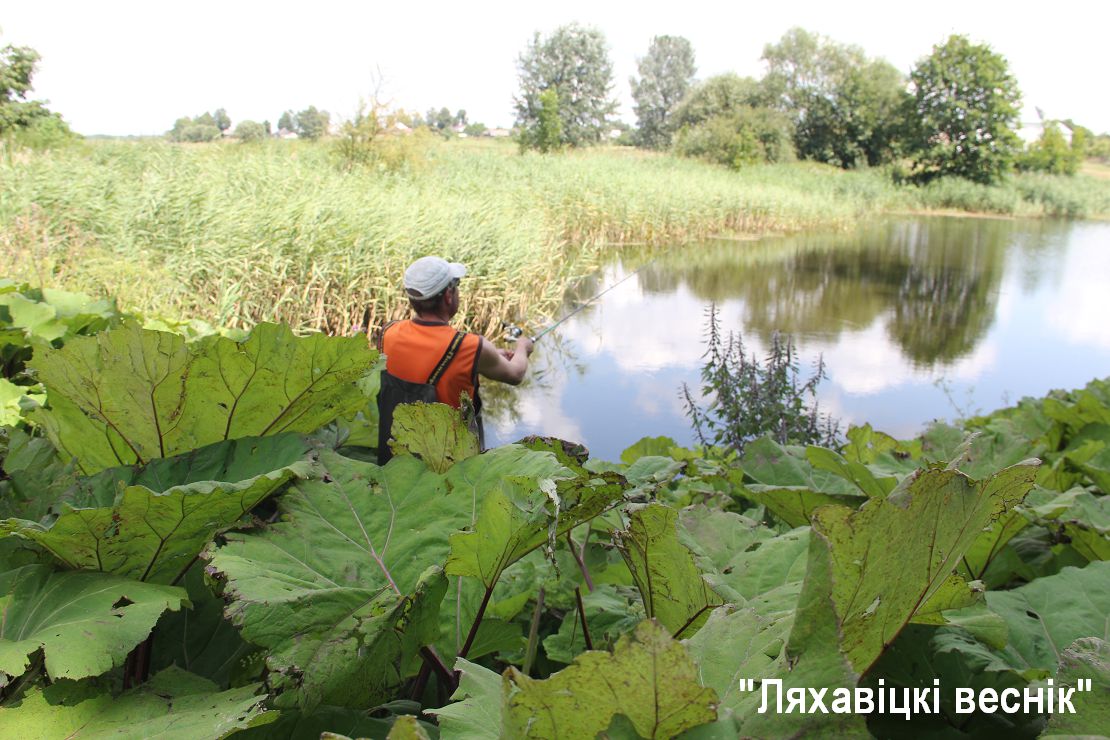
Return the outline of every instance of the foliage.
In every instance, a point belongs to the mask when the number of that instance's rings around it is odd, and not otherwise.
[[[685,384],[683,392],[687,411],[699,439],[704,445],[720,446],[742,451],[746,444],[765,434],[769,434],[780,443],[836,445],[839,423],[830,417],[822,417],[815,400],[817,384],[825,377],[823,362],[819,361],[812,377],[800,383],[797,357],[791,339],[774,333],[765,365],[754,356],[746,355],[742,339],[730,331],[726,337],[721,334],[716,307],[712,306],[708,314],[708,346],[702,371],[702,395],[714,396],[710,406],[702,410]]]
[[[529,149],[534,149],[542,153],[556,152],[564,148],[563,133],[563,125],[559,109],[559,96],[557,88],[549,88],[539,94],[536,112],[536,121],[533,127],[522,130],[519,137],[519,142],[522,150]]]
[[[674,143],[674,151],[681,156],[700,158],[736,169],[752,164],[764,162],[785,162],[794,160],[793,124],[786,115],[766,106],[765,91],[755,80],[726,74],[711,78],[695,86],[676,108],[671,121],[677,132]]]
[[[295,114],[293,122],[295,132],[302,138],[313,140],[319,139],[327,133],[330,120],[329,112],[318,110],[313,105]]]
[[[769,69],[762,83],[776,106],[791,116],[795,124],[795,139],[799,156],[845,168],[886,163],[892,159],[898,128],[897,115],[904,104],[904,81],[901,74],[886,61],[867,59],[860,48],[842,45],[799,28],[793,28],[776,44],[767,44],[762,55]]]
[[[743,107],[729,114],[715,115],[695,125],[682,127],[675,136],[674,151],[680,156],[697,158],[724,165],[734,170],[760,163],[791,161],[794,156],[790,122],[781,114],[767,108]]]
[[[637,140],[640,145],[648,148],[661,149],[669,146],[673,128],[671,117],[675,108],[687,94],[696,71],[695,57],[692,45],[686,38],[665,35],[653,37],[646,56],[638,61],[639,78],[630,78],[634,108],[638,121]]]
[[[935,45],[930,55],[918,62],[911,74],[913,97],[909,102],[909,120],[913,122],[906,141],[918,176],[922,180],[951,175],[982,183],[996,182],[1010,170],[1020,149],[1020,141],[1015,131],[1019,116],[1021,94],[1004,58],[984,44],[973,44],[964,36],[953,35],[942,44]]]
[[[249,120],[239,121],[235,128],[234,136],[241,141],[246,142],[251,142],[260,141],[268,137],[268,133],[264,125],[254,121]]]
[[[414,408],[398,432],[398,454],[383,467],[332,450],[333,433],[243,438],[262,403],[270,419],[335,359],[372,361],[372,352],[341,337],[293,337],[285,328],[261,326],[242,342],[216,337],[182,343],[126,324],[72,337],[54,314],[64,345],[33,356],[47,386],[49,408],[84,407],[93,388],[106,409],[127,409],[136,397],[156,400],[148,416],[117,415],[122,438],[139,440],[147,417],[193,429],[221,428],[214,445],[190,448],[209,436],[188,434],[160,451],[180,453],[85,476],[89,446],[64,463],[31,414],[0,438],[5,484],[19,483],[21,500],[0,499],[17,514],[46,512],[40,522],[7,520],[0,532],[0,670],[4,671],[0,728],[20,737],[86,731],[215,738],[237,729],[268,736],[434,736],[436,728],[412,718],[453,693],[452,703],[436,711],[441,737],[673,736],[688,731],[708,736],[861,735],[870,729],[858,715],[759,715],[760,691],[738,691],[738,678],[782,678],[784,688],[925,685],[1028,687],[1040,679],[1105,681],[1104,633],[1110,546],[1105,487],[1110,481],[1110,379],[969,420],[965,429],[936,426],[917,440],[896,440],[868,427],[850,429],[842,451],[756,439],[739,456],[650,437],[625,450],[620,462],[591,461],[582,446],[540,437],[478,453],[458,419],[430,406]],[[352,370],[296,407],[309,432],[334,420],[361,377]],[[230,415],[207,363],[222,357],[224,385],[237,387],[236,357],[259,369],[279,366],[291,383],[277,392],[265,376],[246,382]],[[180,360],[185,380],[166,378],[180,416],[163,417],[160,396],[121,368],[145,368],[151,379]],[[939,734],[993,725],[981,716],[926,715]],[[1051,725],[1059,732],[1087,732],[1090,718]],[[1084,710],[1100,718],[1106,703],[1092,693]],[[1044,717],[1029,716],[1021,727],[1044,726]]]
[[[1036,171],[1059,175],[1076,175],[1084,158],[1084,137],[1073,130],[1071,143],[1065,138],[1058,123],[1054,121],[1046,121],[1043,125],[1042,135],[1017,159],[1017,169],[1024,171]]]
[[[605,39],[600,30],[585,28],[573,23],[558,28],[546,39],[537,32],[518,60],[520,90],[515,99],[517,123],[523,129],[522,142],[531,147],[542,141],[552,142],[537,133],[544,107],[541,97],[545,91],[554,90],[558,97],[557,109],[561,126],[559,143],[572,146],[600,143],[608,130],[609,120],[618,105],[610,96],[613,83],[612,63],[609,58]]]
[[[224,134],[218,125],[216,116],[207,112],[193,118],[185,117],[176,120],[173,127],[166,135],[169,141],[178,142],[191,142],[195,143],[216,141]]]
[[[221,133],[222,134],[226,133],[231,127],[231,121],[225,109],[219,107],[212,115],[214,123]]]
[[[11,136],[19,143],[34,149],[51,148],[71,141],[74,136],[60,115],[47,109],[44,101],[31,100],[27,97],[33,87],[32,81],[40,56],[34,49],[24,46],[15,46],[10,44],[0,49],[0,135]]]

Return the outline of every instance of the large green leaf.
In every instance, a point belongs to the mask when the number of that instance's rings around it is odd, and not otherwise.
[[[41,392],[41,388],[34,388],[17,385],[3,378],[0,378],[0,425],[8,425],[13,426],[18,424],[22,421],[24,397],[39,405],[45,400],[45,396]]]
[[[83,483],[86,498],[103,505],[116,498],[118,503],[91,508],[68,509],[49,527],[22,520],[8,520],[0,524],[0,530],[36,542],[68,567],[102,571],[158,583],[173,583],[217,532],[236,523],[243,515],[291,479],[307,476],[312,469],[305,442],[294,434],[274,437],[233,440],[212,445],[175,458],[157,459],[144,466],[119,468],[105,471]]]
[[[763,437],[746,445],[741,463],[745,474],[759,484],[776,488],[801,487],[817,492],[854,496],[860,494],[857,486],[837,473],[815,467],[807,456],[806,448],[780,445],[769,437]]]
[[[209,571],[226,579],[227,613],[248,641],[270,649],[271,682],[289,692],[283,696],[306,709],[321,703],[358,707],[389,699],[419,647],[434,641],[439,627],[425,623],[427,613],[435,616],[446,585],[442,576],[424,573],[447,559],[447,535],[469,522],[475,502],[461,492],[445,495],[445,480],[414,457],[396,457],[384,468],[325,452],[321,454],[323,480],[301,481],[279,501],[283,521],[257,534],[227,534],[225,545],[209,552]],[[388,638],[392,644],[377,645]]]
[[[945,599],[947,592],[960,586],[951,577],[963,554],[982,530],[1022,500],[1033,484],[1036,465],[1026,464],[1008,468],[979,483],[954,470],[931,469],[908,479],[900,489],[885,499],[872,499],[857,512],[843,507],[825,507],[815,514],[810,566],[814,555],[830,559],[831,584],[806,582],[806,588],[830,588],[842,649],[857,672],[866,671],[882,650],[931,598]]]
[[[600,584],[592,591],[581,596],[593,649],[612,649],[620,637],[633,630],[645,617],[640,600],[635,591],[626,587],[620,587],[609,584]],[[576,608],[567,612],[558,631],[545,638],[542,645],[549,660],[567,664],[571,663],[576,656],[587,649],[580,614]]]
[[[0,517],[41,521],[58,512],[64,502],[72,500],[71,492],[76,490],[76,477],[73,464],[62,463],[51,443],[44,438],[32,436],[19,428],[0,431],[0,435],[7,431],[7,448],[3,463],[4,476],[0,476]]]
[[[1075,688],[1080,680],[1090,681],[1090,689],[1082,692],[1078,691],[1073,694],[1075,714],[1057,712],[1051,715],[1045,737],[1105,736],[1110,729],[1110,641],[1093,637],[1075,641],[1062,652],[1057,677],[1057,684]]]
[[[854,484],[867,497],[884,497],[894,489],[898,482],[898,476],[877,474],[861,462],[850,460],[830,449],[816,446],[808,446],[806,452],[806,458],[815,469],[835,474]]]
[[[279,713],[264,711],[262,704],[266,697],[257,695],[257,684],[220,692],[209,682],[172,667],[156,675],[140,687],[115,697],[105,693],[92,693],[84,686],[62,684],[31,692],[15,707],[0,708],[0,737],[82,738],[123,738],[173,740],[193,740],[197,738],[219,738],[238,730],[272,721]]]
[[[78,572],[54,572],[48,566],[30,565],[0,575],[0,668],[0,680],[22,675],[29,665],[31,656],[41,649],[44,655],[46,672],[51,679],[66,678],[75,679],[98,675],[122,663],[128,652],[145,639],[164,611],[179,609],[188,602],[184,589],[143,583],[106,574]]]
[[[164,613],[153,631],[150,652],[150,671],[157,672],[171,666],[176,666],[215,683],[221,690],[258,680],[264,666],[260,649],[243,640],[238,630],[224,618],[222,596],[216,595],[204,579],[203,564],[198,562],[188,572],[182,581],[192,607]]]
[[[1012,665],[1021,670],[1040,670],[1046,676],[1056,669],[1065,647],[1077,639],[1087,637],[1110,639],[1110,623],[1106,620],[1110,612],[1110,562],[1098,561],[1081,568],[1067,567],[1054,575],[1040,578],[1022,587],[1009,591],[988,592],[986,597],[989,608],[1006,620],[1011,640],[1001,655]]]
[[[695,561],[714,591],[738,605],[789,584],[800,585],[805,576],[809,538],[809,528],[799,528],[777,536],[773,531],[743,516],[703,506],[694,506],[681,511],[679,517],[679,537],[695,556]]]
[[[614,532],[614,540],[623,555],[641,595],[647,616],[658,620],[677,637],[692,636],[705,621],[713,608],[722,604],[723,600],[707,583],[699,570],[689,549],[679,541],[677,529],[678,511],[664,505],[652,503],[631,513],[628,529]]]
[[[613,653],[590,651],[578,656],[572,665],[544,680],[534,680],[511,668],[506,671],[502,733],[508,737],[562,738],[591,738],[607,728],[616,715],[625,715],[641,738],[672,737],[686,730],[716,720],[716,692],[699,684],[695,665],[682,645],[671,639],[668,629],[653,620],[646,620],[632,633],[619,641]]]
[[[1060,518],[1064,526],[1064,533],[1070,538],[1072,547],[1089,560],[1110,560],[1110,495],[1096,497],[1085,491],[1076,495],[1072,504]]]
[[[546,543],[552,551],[557,538],[578,525],[599,515],[620,501],[625,487],[624,478],[611,472],[567,479],[568,470],[558,470],[561,479],[513,476],[504,478],[485,491],[477,521],[469,532],[455,534],[450,537],[451,553],[446,566],[447,574],[477,577],[488,588],[495,584],[505,568]]]
[[[883,679],[886,686],[900,692],[905,688],[916,689],[934,686],[934,680],[940,680],[939,714],[916,713],[909,721],[902,715],[871,715],[869,729],[878,737],[960,736],[991,737],[1012,733],[1017,737],[1031,737],[1043,722],[1039,714],[1008,714],[1004,712],[957,712],[955,686],[971,689],[978,693],[987,688],[997,692],[1012,688],[1020,691],[1030,684],[1027,678],[961,629],[951,627],[937,628],[910,624],[889,647],[861,681],[861,685],[873,690],[879,689],[878,679]]]
[[[460,675],[458,689],[452,697],[453,702],[443,707],[428,711],[438,717],[440,732],[443,740],[452,740],[456,738],[463,740],[499,740],[502,723],[502,680],[500,675],[484,667],[460,658],[456,660],[455,669]]]
[[[147,330],[132,324],[91,337],[76,337],[60,349],[39,353],[31,363],[48,390],[51,408],[34,414],[59,449],[76,458],[86,473],[171,456],[225,439],[293,432],[309,432],[342,415],[353,412],[366,401],[355,381],[367,372],[378,356],[362,339],[331,337],[319,334],[299,338],[283,325],[259,324],[242,343],[215,335],[187,344],[179,335]]]
[[[434,471],[440,473],[445,472],[456,462],[478,454],[480,450],[477,436],[468,429],[458,410],[446,404],[413,403],[400,405],[394,410],[391,447],[395,454],[410,454],[420,458]]]

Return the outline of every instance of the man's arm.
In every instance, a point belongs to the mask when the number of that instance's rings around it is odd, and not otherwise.
[[[522,337],[516,341],[515,350],[507,351],[499,349],[484,337],[480,337],[481,345],[478,363],[478,371],[483,377],[517,386],[524,378],[527,370],[529,356],[533,348],[533,343],[530,338]]]

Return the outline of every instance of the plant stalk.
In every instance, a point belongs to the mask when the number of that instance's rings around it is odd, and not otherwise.
[[[522,668],[523,675],[530,675],[532,667],[538,647],[538,637],[539,621],[543,610],[545,598],[545,589],[541,586],[538,592],[537,599],[531,622],[527,648],[524,662]]]

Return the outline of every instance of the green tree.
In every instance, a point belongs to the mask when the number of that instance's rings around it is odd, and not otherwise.
[[[222,133],[228,131],[231,127],[231,121],[225,109],[221,108],[214,112],[213,116],[214,122],[217,127]]]
[[[517,122],[523,131],[521,143],[545,141],[551,130],[550,125],[542,136],[535,130],[541,126],[541,114],[552,111],[552,106],[542,104],[541,97],[545,91],[554,90],[558,97],[557,109],[561,123],[560,144],[578,146],[600,142],[609,129],[609,120],[618,106],[610,96],[613,83],[613,73],[604,36],[600,31],[571,24],[558,28],[549,38],[542,38],[538,32],[518,60],[520,90],[515,99]]]
[[[670,145],[673,129],[671,125],[671,114],[690,89],[696,70],[693,47],[686,38],[672,36],[657,36],[652,39],[647,55],[638,62],[639,79],[629,78],[638,122],[638,142],[644,147],[662,149]]]
[[[267,137],[267,131],[264,125],[254,121],[245,120],[238,123],[235,129],[234,136],[243,142],[260,141]]]
[[[737,169],[746,165],[764,161],[777,162],[794,160],[793,125],[785,113],[767,108],[765,91],[757,81],[730,73],[713,77],[695,86],[674,110],[672,122],[677,131],[674,140],[674,150],[679,155],[700,158]]]
[[[1073,175],[1077,173],[1084,157],[1084,147],[1085,137],[1081,129],[1073,128],[1071,143],[1066,139],[1057,121],[1044,121],[1042,133],[1038,140],[1032,143],[1017,161],[1017,168],[1024,171],[1036,171],[1062,175]]]
[[[913,121],[909,142],[918,179],[952,175],[983,183],[995,182],[1010,170],[1021,147],[1015,129],[1019,119],[1021,94],[1004,58],[984,44],[972,44],[965,36],[953,35],[945,42],[934,47],[932,53],[917,64],[911,74],[913,92],[908,120]]]
[[[556,88],[550,88],[540,93],[536,113],[537,119],[535,125],[522,131],[520,138],[521,149],[536,149],[544,153],[560,150],[564,146],[563,125],[559,110],[560,102],[560,97]]]
[[[7,45],[0,52],[0,134],[35,128],[40,134],[36,137],[43,141],[58,142],[73,137],[68,127],[59,115],[48,110],[43,101],[26,99],[32,88],[32,79],[41,56],[31,47]]]
[[[893,159],[895,138],[899,134],[898,115],[904,108],[904,77],[890,64],[881,60],[868,60],[859,47],[840,44],[796,27],[787,32],[777,44],[767,44],[762,55],[769,69],[763,83],[772,104],[790,115],[795,122],[795,140],[799,156],[848,168],[865,164],[876,165]]]
[[[330,122],[330,115],[325,111],[317,110],[314,106],[310,106],[296,114],[294,122],[295,130],[299,137],[311,140],[317,140],[326,133]]]
[[[194,118],[184,117],[177,119],[173,127],[167,134],[169,140],[177,142],[191,142],[196,143],[213,141],[221,137],[221,131],[217,126],[214,117],[208,112]]]
[[[295,113],[291,110],[287,110],[282,113],[278,120],[277,125],[279,131],[285,130],[283,131],[291,132],[295,131],[296,126],[295,121]]]

